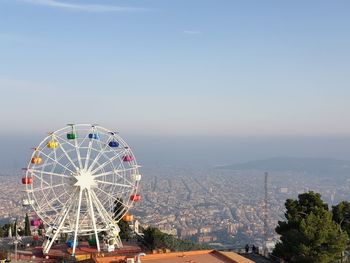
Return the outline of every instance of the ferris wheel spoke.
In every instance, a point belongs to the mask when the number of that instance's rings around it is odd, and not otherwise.
[[[128,185],[117,183],[110,182],[106,181],[94,180],[99,183],[111,185],[116,186],[126,187],[129,188],[133,188],[133,187],[132,185]]]
[[[45,200],[49,208],[53,209],[52,210],[57,212],[56,208],[52,206],[51,206],[50,202],[51,204],[51,196],[54,195],[56,196],[56,194],[54,190],[56,188],[51,187],[50,191],[42,191],[42,195],[44,196],[44,200]]]
[[[51,185],[47,187],[46,187],[31,189],[25,190],[30,193],[46,190],[47,190],[57,187],[64,186],[67,184],[60,184],[52,186]]]
[[[91,194],[91,192],[89,191],[87,191],[88,198],[87,200],[89,204],[90,209],[90,213],[94,230],[96,243],[97,247],[97,250],[100,251],[100,246],[99,242],[97,229],[96,225],[95,216],[93,205]]]
[[[79,165],[79,168],[82,169],[83,167],[81,158],[80,153],[79,147],[78,144],[77,138],[74,139],[75,148],[76,152]]]
[[[94,141],[90,140],[88,147],[86,158],[85,157],[84,169],[87,170],[88,164],[90,158],[91,150],[92,142]]]
[[[117,202],[122,205],[123,209],[126,205],[119,201],[121,199],[117,198],[117,200],[112,201],[110,197],[109,196],[105,196],[105,197],[100,199],[100,200],[104,207],[106,206],[108,207],[111,205],[105,205],[111,202],[115,205],[115,202]],[[118,192],[121,195],[119,196],[123,196],[123,195],[128,193],[130,191],[122,191]]]
[[[116,169],[112,171],[107,172],[98,174],[94,174],[93,177],[94,178],[100,177],[108,175],[117,174],[123,172],[136,170],[139,166],[134,166],[136,167],[121,169]]]
[[[125,177],[120,173],[122,173],[127,171],[131,169],[126,169],[120,170],[116,169],[116,170],[103,173],[95,175],[93,175],[93,178],[96,180],[95,178],[97,178],[109,175],[116,175],[123,180],[127,182],[131,185],[134,185],[134,183],[130,181]]]
[[[76,200],[75,201],[75,197],[77,194],[77,189],[75,189],[67,199],[65,203],[62,205],[62,209],[61,212],[65,210],[63,209],[68,206],[71,207],[72,207],[74,203]],[[56,217],[56,220],[55,221],[57,225],[60,219],[60,216]]]
[[[112,171],[106,172],[99,174],[94,175],[91,177],[96,178],[108,175],[112,175],[117,173],[116,170],[114,170]]]
[[[106,144],[102,149],[102,145],[100,141],[98,144],[100,145],[100,149],[98,154],[94,159],[91,165],[90,165],[88,170],[91,171],[94,166],[97,161],[98,163],[98,161],[100,157],[109,146],[106,142]],[[113,135],[110,135],[107,140],[108,142],[112,136]]]
[[[126,181],[131,185],[133,184],[127,180],[127,178],[121,175],[119,171],[118,173],[116,173],[117,176],[123,180]],[[113,170],[118,170],[118,171],[122,169],[119,169],[123,166],[123,169],[121,170],[125,169],[123,165],[123,163],[124,162],[120,162],[120,163],[116,169]],[[113,181],[115,181],[115,179],[117,178],[113,177]]]
[[[102,155],[106,157],[108,157],[106,154],[118,152],[115,150],[105,150]],[[97,152],[100,152],[101,150],[102,149],[97,149],[92,146],[91,149]]]
[[[78,147],[81,148],[85,148],[82,146],[86,140],[87,138],[88,140],[88,133],[80,143],[79,145],[78,143]]]
[[[56,176],[67,178],[72,178],[72,176],[68,176],[70,175],[56,173],[44,171],[42,170],[28,169],[29,172],[34,173],[38,173],[51,175]]]
[[[59,146],[60,148],[63,152],[67,158],[77,171],[78,170],[80,169],[76,166],[76,165],[72,160],[71,158],[66,151],[62,145],[62,143],[60,143]],[[58,136],[56,137],[64,141],[64,142],[66,141],[62,139],[62,138]]]
[[[128,184],[129,182],[129,185],[135,186],[135,184],[134,183],[129,181],[127,178],[122,176],[121,174],[117,173],[117,176],[121,179],[127,182]]]
[[[119,152],[119,153],[111,158],[110,158],[105,162],[91,172],[93,174],[97,171],[101,170],[103,168],[110,163],[113,163],[113,161],[120,157],[123,154],[127,152],[127,151],[124,150],[124,151]]]
[[[92,197],[95,201],[96,208],[97,208],[101,216],[104,217],[107,222],[108,222],[108,221],[112,223],[113,221],[113,220],[110,216],[109,214],[101,203],[99,199],[93,190],[92,192],[91,190]]]
[[[41,177],[36,174],[37,173],[32,172],[29,170],[27,171],[31,174],[30,175],[35,177],[41,181],[41,182],[45,183],[45,184],[50,186],[52,184],[49,183]]]
[[[99,200],[94,191],[92,191],[90,192],[92,201],[97,211],[99,216],[102,220],[100,221],[103,221],[105,226],[108,226],[111,221],[107,211],[105,209],[101,204],[99,201]]]
[[[41,152],[39,153],[43,155],[46,157],[59,165],[65,169],[66,169],[72,173],[74,173],[74,172],[65,166],[61,164],[61,163],[57,161],[57,157],[56,159],[54,159],[40,150],[37,150]],[[38,167],[42,167],[44,166],[40,166]],[[57,152],[55,151],[54,151],[55,153]]]
[[[58,197],[52,200],[47,202],[44,206],[40,207],[40,210],[45,211],[47,211],[48,208],[53,208],[51,209],[57,212],[57,209],[52,206],[57,200],[58,202],[58,198],[60,198]],[[64,194],[67,194],[65,193],[64,193],[60,195],[60,197]]]
[[[117,198],[103,190],[99,188],[95,188],[93,189],[97,189],[103,193],[108,196],[112,199],[122,204],[126,207],[129,207],[127,205],[122,202]]]
[[[62,213],[56,218],[59,218],[60,219],[58,227],[50,242],[48,242],[45,246],[43,250],[44,254],[48,253],[52,245],[60,232],[67,217],[70,211],[71,207],[73,204],[74,199],[72,199],[72,200],[69,205],[69,206],[62,210]]]
[[[72,255],[76,254],[75,253],[75,251],[76,245],[78,232],[79,226],[79,219],[81,206],[82,198],[82,194],[84,190],[85,189],[80,189],[79,196],[78,207],[76,213],[76,219],[75,228],[74,237],[73,246]]]
[[[58,134],[55,135],[57,139],[61,140],[63,143],[68,145],[74,148],[76,146],[73,144],[69,141],[64,138],[64,136],[62,139],[61,135],[56,135]]]

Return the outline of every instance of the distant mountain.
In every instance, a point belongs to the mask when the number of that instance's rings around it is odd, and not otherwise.
[[[272,158],[247,162],[217,167],[221,169],[240,170],[248,170],[271,171],[269,172],[278,171],[287,171],[304,172],[312,174],[325,175],[343,175],[347,174],[350,175],[350,161],[326,158],[304,158],[282,157],[276,157]]]

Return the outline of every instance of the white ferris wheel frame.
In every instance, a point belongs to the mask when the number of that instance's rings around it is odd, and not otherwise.
[[[60,233],[67,233],[74,234],[72,253],[74,256],[78,235],[95,235],[97,250],[100,251],[99,233],[104,232],[108,234],[110,238],[114,239],[116,246],[122,246],[119,236],[119,228],[117,224],[132,206],[135,200],[129,197],[138,193],[140,176],[137,163],[134,155],[127,143],[119,136],[117,132],[113,132],[100,126],[88,124],[77,124],[68,126],[51,133],[35,148],[27,167],[25,177],[33,180],[33,184],[26,184],[27,197],[36,213],[48,228],[47,235],[48,240],[43,244],[43,252],[47,254]],[[49,149],[46,144],[51,141],[59,142],[57,148]],[[31,159],[39,156],[42,158],[43,162],[39,164],[32,164]],[[67,133],[74,133],[77,135],[73,140],[66,137]],[[112,141],[119,143],[119,147],[110,147],[108,143]],[[121,209],[116,215],[114,210],[117,203],[121,205]],[[98,138],[90,138],[88,134],[97,134]],[[123,159],[126,155],[131,157],[127,162]]]

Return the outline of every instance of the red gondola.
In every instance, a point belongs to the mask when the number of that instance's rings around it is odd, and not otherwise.
[[[133,156],[129,155],[125,155],[123,158],[123,161],[126,162],[130,162],[134,160]]]
[[[131,195],[130,198],[130,200],[136,202],[141,200],[141,195],[135,194],[136,195]]]
[[[23,177],[22,180],[22,184],[32,184],[33,182],[33,178],[31,177]]]

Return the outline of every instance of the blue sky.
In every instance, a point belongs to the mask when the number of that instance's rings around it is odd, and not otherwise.
[[[120,129],[124,134],[163,135],[279,135],[297,136],[304,135],[347,135],[350,131],[349,99],[350,95],[350,54],[349,49],[350,1],[276,1],[152,0],[124,1],[113,0],[0,0],[0,109],[1,133],[16,132],[37,133],[57,129],[68,123],[97,123],[112,129]]]

